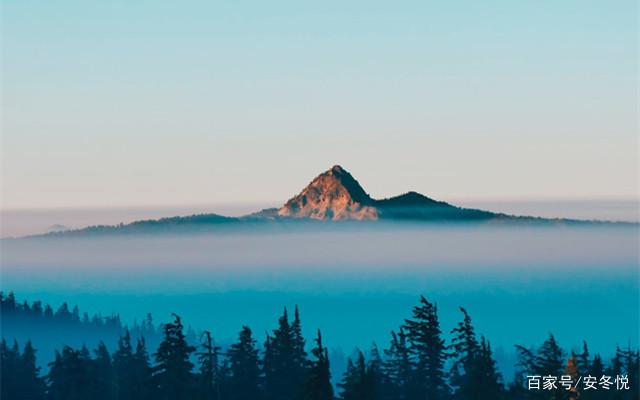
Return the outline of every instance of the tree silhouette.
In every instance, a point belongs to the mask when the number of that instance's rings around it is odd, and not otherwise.
[[[4,399],[9,398],[17,398],[20,392],[20,387],[21,385],[19,372],[21,364],[21,360],[20,353],[17,341],[14,340],[13,346],[9,347],[5,339],[3,338],[0,344],[0,371],[2,379],[2,385],[0,385],[0,398]]]
[[[190,355],[195,351],[194,347],[187,344],[183,330],[183,326],[180,318],[177,314],[172,314],[174,318],[173,323],[168,323],[164,325],[164,339],[160,344],[157,351],[154,355],[156,363],[152,370],[157,392],[158,398],[169,400],[174,399],[189,398],[193,396],[193,377],[192,373],[193,365],[190,361]]]
[[[124,335],[119,338],[117,350],[113,353],[113,365],[116,383],[117,397],[120,400],[134,400],[133,393],[132,392],[135,385],[133,381],[133,377],[132,373],[133,369],[133,352],[129,330],[126,330]]]
[[[305,350],[305,340],[303,336],[300,316],[298,307],[296,304],[294,314],[294,319],[291,325],[291,335],[293,344],[292,351],[292,374],[291,379],[295,382],[301,383],[304,381],[308,364],[307,354]]]
[[[405,327],[410,345],[410,349],[414,365],[414,370],[410,386],[412,398],[427,398],[431,400],[444,399],[448,393],[448,387],[445,379],[444,364],[446,358],[444,341],[441,337],[441,332],[437,312],[437,306],[429,302],[425,297],[421,296],[419,305],[414,307],[412,318],[405,320]]]
[[[333,400],[333,388],[331,384],[331,377],[328,353],[327,348],[323,346],[321,333],[319,329],[315,341],[316,346],[312,350],[313,359],[310,364],[307,377],[305,384],[303,398],[305,400]]]
[[[452,357],[453,361],[450,374],[450,381],[453,388],[453,399],[476,399],[478,395],[478,390],[475,386],[479,372],[478,368],[479,364],[479,346],[472,323],[471,318],[465,309],[461,307],[459,309],[463,314],[464,318],[451,332],[453,336],[452,343],[450,347],[453,351]]]
[[[372,392],[368,386],[367,369],[364,354],[358,349],[355,364],[350,357],[347,362],[347,367],[344,375],[338,386],[341,390],[340,395],[340,399],[345,400],[374,400]]]
[[[581,353],[577,355],[576,363],[576,367],[579,373],[588,373],[591,367],[590,362],[590,356],[587,342],[583,340],[583,348]]]
[[[523,375],[553,376],[560,377],[564,371],[565,363],[564,352],[557,342],[553,334],[549,334],[549,336],[537,350],[530,349],[517,344],[516,349],[518,353],[518,365]],[[557,389],[541,391],[531,391],[525,394],[530,398],[539,399],[561,399],[565,394],[562,387],[558,385]]]
[[[482,337],[479,343],[477,339],[470,315],[464,308],[460,307],[460,310],[463,314],[463,319],[452,331],[453,336],[451,346],[452,352],[451,356],[453,360],[450,375],[450,383],[453,388],[452,399],[468,400],[499,399],[504,396],[501,377],[496,368],[490,344]]]
[[[133,399],[140,399],[142,400],[154,398],[155,390],[152,380],[152,369],[150,365],[149,356],[146,347],[146,343],[144,338],[139,338],[136,345],[136,349],[132,359],[132,368],[130,372],[132,385],[131,395]]]
[[[36,351],[29,340],[24,347],[23,353],[20,357],[20,364],[17,368],[18,379],[21,397],[23,400],[34,400],[43,399],[44,397],[46,387],[43,379],[39,376],[40,368],[36,366]]]
[[[278,322],[278,328],[273,331],[273,336],[267,338],[265,345],[265,393],[268,400],[291,400],[300,399],[302,392],[302,386],[304,382],[305,366],[301,364],[303,356],[300,352],[300,343],[303,339],[297,337],[296,331],[299,324],[299,318],[294,319],[294,327],[289,322],[286,307]]]
[[[103,341],[91,353],[85,345],[76,349],[67,345],[57,351],[46,376],[40,376],[35,347],[27,341],[21,353],[17,340],[10,346],[4,338],[0,343],[0,395],[1,399],[54,400],[154,400],[158,399],[257,400],[273,399],[328,400],[334,399],[328,351],[319,330],[310,353],[311,360],[307,359],[298,311],[290,325],[285,311],[272,335],[267,335],[262,354],[258,349],[250,328],[243,326],[236,342],[224,353],[215,345],[209,332],[202,333],[201,351],[196,354],[199,368],[196,375],[190,359],[195,350],[188,342],[180,317],[173,315],[173,321],[162,326],[164,339],[154,354],[155,365],[151,366],[144,338],[138,338],[134,351],[130,331],[123,331],[112,357]],[[440,331],[436,306],[423,297],[411,316],[397,332],[392,330],[390,344],[383,358],[374,343],[367,356],[359,350],[347,363],[347,369],[338,385],[340,398],[347,400],[501,400],[507,398],[517,400],[635,400],[640,398],[638,376],[640,353],[629,345],[625,348],[617,346],[614,356],[606,363],[598,353],[590,359],[587,343],[583,341],[581,353],[565,353],[552,334],[538,347],[516,346],[519,356],[515,378],[508,391],[504,390],[501,376],[497,370],[490,343],[482,336],[478,340],[469,314],[462,308],[463,320],[453,328],[450,346],[446,347]],[[557,390],[526,390],[526,375],[570,376],[574,381],[586,375],[628,378],[629,390],[615,390],[615,380],[611,390],[586,391],[581,388],[566,390],[559,384]],[[59,316],[45,317],[47,308],[40,303],[17,303],[12,295],[5,297],[0,293],[2,311],[45,320],[54,325],[60,324],[59,318],[75,318],[65,305],[60,307]],[[447,381],[444,371],[445,348],[451,351],[450,374]],[[298,367],[304,371],[303,383],[297,381]],[[119,319],[112,318],[113,326],[119,326]],[[97,321],[108,321],[97,317]]]
[[[115,375],[113,369],[109,352],[104,342],[100,342],[98,346],[94,351],[95,357],[90,364],[92,368],[90,370],[92,381],[91,386],[92,390],[92,394],[91,398],[97,400],[109,400],[114,398],[117,392],[117,388],[115,380]]]
[[[56,352],[55,359],[50,365],[50,371],[47,377],[49,383],[48,398],[51,400],[82,400],[91,398],[93,394],[92,389],[91,361],[89,353],[85,346],[79,350],[75,350],[66,345],[61,352]]]
[[[411,358],[411,353],[408,346],[406,334],[402,326],[397,333],[392,331],[389,349],[385,350],[386,359],[383,365],[386,377],[389,381],[390,389],[390,399],[397,400],[404,400],[409,399],[410,395],[409,390],[409,386],[411,382],[413,371],[413,366]]]
[[[473,369],[473,375],[475,378],[473,385],[476,389],[476,394],[470,398],[483,399],[494,399],[499,400],[505,396],[505,392],[503,387],[501,374],[498,372],[490,344],[483,336],[481,338]]]
[[[369,359],[367,365],[367,373],[368,385],[373,398],[378,399],[393,399],[396,393],[386,373],[385,364],[384,360],[383,360],[376,344],[374,343],[369,352]]]
[[[232,400],[256,400],[261,398],[260,381],[259,354],[256,346],[256,342],[253,338],[251,329],[244,325],[238,336],[238,342],[232,345],[228,351],[229,367],[228,390],[228,398]]]
[[[220,347],[214,345],[210,331],[205,331],[202,335],[202,341],[201,346],[204,350],[198,353],[199,367],[198,387],[199,397],[205,399],[220,400],[220,389],[221,381],[219,363],[219,355]]]

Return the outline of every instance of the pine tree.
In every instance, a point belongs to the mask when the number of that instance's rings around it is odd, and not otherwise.
[[[369,359],[367,365],[367,373],[368,385],[370,388],[372,398],[379,399],[392,399],[395,392],[390,383],[390,381],[386,374],[385,365],[377,346],[374,342],[369,352]]]
[[[564,370],[565,364],[564,352],[557,342],[553,334],[550,334],[547,340],[535,351],[520,345],[516,346],[519,356],[518,366],[520,370],[521,378],[525,375],[552,376],[561,376]],[[564,394],[562,386],[558,386],[558,390],[531,392],[527,393],[528,397],[533,398],[560,399]]]
[[[640,397],[640,350],[633,351],[629,344],[624,353],[624,361],[625,371],[627,375],[630,389],[625,395],[626,396],[625,400],[629,399],[639,399]]]
[[[585,373],[581,373],[582,376],[586,376],[589,375],[595,377],[598,379],[605,374],[605,367],[603,363],[602,359],[600,355],[596,353],[591,361],[589,370]],[[581,391],[579,399],[582,400],[606,400],[608,394],[601,391],[588,390],[586,391]]]
[[[187,398],[193,397],[193,376],[191,372],[193,368],[193,364],[189,360],[191,355],[196,349],[187,343],[183,331],[184,327],[179,316],[173,314],[174,322],[165,324],[163,328],[164,330],[164,338],[154,355],[157,364],[153,368],[153,376],[158,392],[159,398],[167,400]]]
[[[329,361],[327,348],[323,346],[321,333],[319,329],[315,340],[316,346],[312,349],[312,354],[314,358],[309,368],[305,384],[305,388],[303,396],[304,400],[333,400],[333,389],[331,383],[331,378]]]
[[[21,399],[28,400],[38,400],[44,398],[46,386],[43,379],[39,376],[40,368],[36,366],[36,351],[32,345],[31,341],[28,341],[25,346],[22,354],[20,358],[20,364],[18,372],[19,376],[18,380],[21,394]]]
[[[536,370],[539,374],[544,375],[560,376],[564,367],[564,352],[558,344],[553,334],[550,334],[548,339],[544,342],[538,351],[535,360]]]
[[[593,360],[590,365],[589,374],[593,376],[601,377],[604,373],[605,371],[601,356],[599,354],[595,354]]]
[[[490,343],[482,336],[480,344],[476,354],[473,369],[474,383],[476,390],[470,398],[479,400],[490,399],[498,400],[504,397],[504,388],[502,382],[502,377],[497,369]]]
[[[587,374],[590,370],[591,367],[590,362],[590,356],[588,346],[586,341],[583,341],[583,347],[582,352],[578,355],[576,360],[577,362],[576,366],[579,373],[582,374]]]
[[[276,368],[274,368],[275,362],[275,352],[272,343],[272,339],[270,335],[266,333],[265,341],[263,346],[262,373],[264,379],[263,384],[265,398],[269,400],[273,398],[274,384],[274,379],[276,372]]]
[[[383,365],[385,373],[389,381],[390,389],[390,394],[389,398],[393,400],[404,400],[409,398],[409,389],[413,368],[410,351],[408,347],[406,335],[404,330],[401,326],[398,333],[391,331],[391,340],[389,349],[385,350],[386,359]]]
[[[444,364],[446,358],[444,341],[441,337],[441,331],[437,314],[437,305],[430,303],[425,297],[421,296],[419,305],[413,308],[412,319],[405,320],[405,326],[410,344],[410,350],[414,361],[415,369],[412,377],[411,388],[412,398],[427,398],[431,400],[437,400],[446,398],[448,394],[448,387],[445,379]]]
[[[307,355],[305,348],[305,340],[302,333],[302,326],[298,307],[296,304],[294,314],[294,319],[291,324],[292,350],[292,367],[293,369],[291,377],[293,381],[301,383],[304,381],[308,364]]]
[[[479,347],[470,316],[464,308],[460,307],[460,311],[463,313],[464,319],[450,332],[453,336],[451,345],[453,361],[450,374],[450,379],[453,390],[453,399],[476,399],[477,385],[482,383],[477,381],[479,378],[476,369],[478,362],[477,358],[479,351]]]
[[[367,384],[367,369],[364,354],[358,350],[355,364],[350,357],[347,362],[347,368],[341,382],[337,385],[340,389],[340,399],[345,400],[374,400],[368,397]]]
[[[0,398],[7,399],[17,398],[20,392],[20,380],[18,371],[20,366],[20,353],[17,341],[15,341],[11,349],[4,338],[3,338],[0,345],[0,369]],[[8,306],[3,303],[4,308]],[[9,296],[13,295],[10,291]]]
[[[92,388],[92,367],[89,353],[85,346],[79,350],[75,350],[66,345],[61,352],[56,352],[54,361],[50,364],[50,370],[47,378],[49,383],[48,396],[49,400],[83,400],[92,398],[93,393]]]
[[[613,358],[611,360],[608,368],[605,369],[605,374],[610,376],[614,378],[624,373],[624,354],[621,348],[617,344],[616,346],[615,353]],[[624,394],[619,391],[615,391],[610,393],[607,400],[623,400]]]
[[[130,392],[133,399],[140,400],[145,400],[156,399],[155,392],[152,380],[152,369],[150,365],[148,353],[146,349],[145,338],[138,338],[136,346],[136,350],[132,358],[130,375],[131,377],[132,387]]]
[[[256,400],[261,398],[259,358],[256,342],[253,338],[251,329],[247,326],[243,326],[238,338],[238,342],[232,345],[228,351],[229,369],[229,399],[236,400]]]
[[[463,314],[463,319],[451,332],[453,336],[451,345],[453,362],[451,367],[450,380],[454,390],[453,399],[469,400],[500,399],[503,395],[502,379],[496,368],[490,344],[482,336],[480,344],[477,339],[470,316],[464,308],[460,307],[460,310]]]
[[[289,322],[286,307],[283,314],[279,319],[277,329],[273,331],[273,336],[267,339],[269,344],[265,343],[265,349],[269,351],[265,353],[265,386],[266,396],[268,400],[294,400],[300,398],[304,381],[304,373],[300,373],[300,354],[296,354],[296,348],[300,345],[296,339],[292,327]]]
[[[92,394],[92,399],[99,400],[107,400],[114,399],[116,395],[116,390],[115,375],[112,366],[111,357],[104,342],[100,342],[94,352],[95,356],[91,363],[91,376],[92,380],[91,384]]]
[[[219,356],[220,347],[214,345],[212,337],[209,331],[205,331],[203,334],[203,341],[201,344],[203,351],[197,354],[200,366],[199,369],[199,395],[201,399],[220,400],[220,376],[218,354]]]
[[[129,330],[126,330],[123,336],[120,337],[118,341],[118,347],[113,356],[113,365],[117,391],[117,396],[118,400],[134,400],[132,392],[134,384],[132,381],[133,355],[133,351],[131,343],[131,339]]]

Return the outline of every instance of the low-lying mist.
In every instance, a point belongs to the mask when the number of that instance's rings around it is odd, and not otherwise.
[[[470,311],[479,332],[487,336],[496,346],[510,349],[514,343],[539,344],[552,331],[566,347],[579,345],[584,338],[597,350],[608,351],[617,344],[638,343],[639,310],[638,299],[638,227],[613,225],[555,226],[460,225],[456,226],[382,225],[335,224],[330,228],[263,229],[259,231],[193,235],[123,235],[2,240],[2,290],[14,290],[20,299],[75,303],[88,312],[119,313],[125,321],[139,320],[151,311],[159,322],[167,319],[170,312],[178,312],[192,327],[212,329],[217,338],[232,340],[242,324],[249,324],[257,333],[273,329],[283,306],[300,306],[308,337],[319,327],[330,346],[349,350],[354,346],[368,347],[373,341],[386,346],[390,332],[408,316],[420,293],[438,303],[444,332],[450,331],[460,317],[457,307],[462,305]]]

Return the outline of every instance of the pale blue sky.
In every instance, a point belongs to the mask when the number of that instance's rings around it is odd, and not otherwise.
[[[637,155],[637,6],[635,1],[482,1],[349,2],[181,1],[111,1],[107,2],[11,0],[3,2],[3,143],[3,209],[94,206],[167,206],[202,204],[281,202],[302,188],[316,174],[338,162],[353,173],[374,197],[390,196],[411,189],[445,200],[476,199],[634,198],[638,190]]]

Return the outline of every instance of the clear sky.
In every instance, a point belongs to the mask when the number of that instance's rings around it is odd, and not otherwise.
[[[314,176],[337,162],[349,170],[375,198],[415,190],[440,199],[634,198],[638,188],[637,86],[638,14],[636,1],[541,0],[465,1],[165,1],[48,1],[23,0],[2,2],[2,124],[3,208],[138,206],[283,201],[302,188]]]

